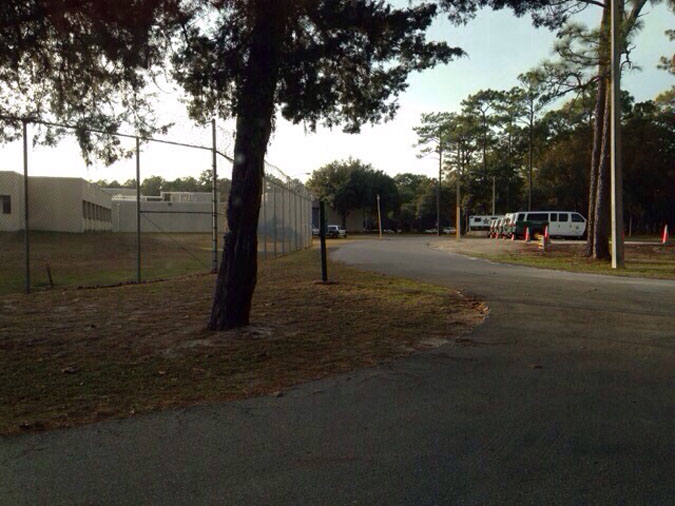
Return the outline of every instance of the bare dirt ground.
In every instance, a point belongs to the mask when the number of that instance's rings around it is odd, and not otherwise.
[[[458,338],[482,321],[486,308],[479,302],[447,289],[373,273],[365,273],[331,262],[329,275],[338,282],[329,286],[315,283],[320,278],[318,250],[309,250],[261,264],[250,327],[235,331],[214,334],[205,329],[215,277],[200,275],[160,282],[98,289],[44,291],[30,295],[6,295],[0,301],[0,434],[11,434],[127,416],[177,406],[204,404],[277,392],[295,384],[378,363]]]

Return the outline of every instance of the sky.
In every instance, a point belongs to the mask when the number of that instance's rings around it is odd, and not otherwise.
[[[360,134],[343,134],[340,129],[318,128],[316,133],[308,133],[302,125],[293,125],[279,118],[268,148],[267,160],[289,176],[305,181],[312,171],[334,160],[357,158],[391,175],[408,172],[433,176],[437,170],[437,162],[430,158],[418,159],[414,126],[418,125],[422,113],[460,110],[461,100],[481,89],[508,89],[518,84],[517,77],[550,56],[555,38],[547,29],[534,29],[530,17],[516,18],[508,10],[496,11],[483,10],[465,26],[457,27],[439,16],[428,32],[428,39],[446,41],[449,45],[461,47],[469,56],[408,77],[408,88],[398,99],[399,109],[395,119],[387,123],[363,127]],[[643,10],[644,27],[636,39],[631,60],[643,69],[623,74],[622,86],[639,101],[648,100],[675,84],[674,76],[656,68],[660,56],[674,54],[675,46],[663,33],[675,25],[675,15],[663,5],[652,7],[648,5]],[[75,142],[64,140],[56,148],[32,147],[29,153],[30,174],[81,177],[91,180],[114,179],[122,182],[135,176],[135,160],[125,160],[107,168],[99,162],[87,167],[82,160]],[[159,174],[166,179],[189,176],[198,177],[200,172],[211,167],[210,152],[155,144],[143,146],[141,156],[141,178]],[[211,145],[210,129],[194,127],[184,113],[184,106],[169,85],[158,91],[160,98],[160,116],[177,123],[166,138],[192,144]],[[0,148],[0,170],[23,171],[21,142],[16,142]],[[230,152],[235,123],[219,121],[218,136],[219,150]],[[591,7],[579,19],[590,26],[598,25],[599,9]],[[224,160],[219,159],[219,173],[228,177],[231,167]],[[407,0],[397,0],[392,3],[407,4]]]

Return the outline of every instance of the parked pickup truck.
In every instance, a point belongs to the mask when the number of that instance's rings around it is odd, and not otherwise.
[[[327,225],[326,232],[326,237],[331,238],[346,238],[347,234],[346,235],[346,230],[337,225]]]

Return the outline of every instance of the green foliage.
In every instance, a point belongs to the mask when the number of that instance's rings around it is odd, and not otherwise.
[[[368,0],[344,0],[309,2],[287,0],[288,16],[274,101],[284,118],[296,123],[303,123],[312,131],[320,123],[330,127],[342,124],[346,132],[358,132],[361,125],[391,119],[397,110],[396,96],[407,88],[406,79],[409,73],[429,68],[464,54],[461,49],[448,47],[445,43],[427,42],[424,33],[436,13],[436,7],[427,3],[405,9],[396,9],[383,2]],[[190,116],[201,121],[208,121],[215,113],[224,118],[238,115],[247,65],[249,41],[253,20],[253,3],[230,0],[217,3],[203,2],[198,15],[209,21],[184,26],[181,47],[172,55],[173,75],[188,94]]]
[[[624,176],[624,200],[628,213],[627,219],[633,217],[634,229],[651,232],[658,232],[664,223],[675,223],[675,141],[675,109],[661,107],[655,100],[636,104],[624,119],[622,151]]]
[[[324,201],[342,216],[344,226],[348,214],[359,209],[366,209],[370,215],[366,221],[375,222],[373,218],[377,213],[377,198],[379,194],[382,215],[386,216],[399,209],[399,195],[395,181],[383,172],[374,170],[370,164],[365,164],[357,159],[349,158],[348,160],[332,162],[314,171],[306,185],[316,197]]]
[[[0,115],[8,119],[1,121],[0,141],[11,141],[20,135],[20,122],[8,120],[12,117],[26,117],[46,121],[66,123],[76,126],[75,133],[86,161],[93,155],[110,164],[120,156],[128,155],[116,138],[87,132],[85,128],[111,132],[117,131],[124,124],[130,124],[140,135],[147,135],[156,130],[151,97],[144,93],[145,86],[162,59],[162,53],[166,40],[164,28],[175,22],[178,0],[119,0],[115,2],[92,2],[88,0],[4,0],[0,15]],[[55,144],[64,133],[64,129],[48,126],[38,126],[33,129],[37,142]]]

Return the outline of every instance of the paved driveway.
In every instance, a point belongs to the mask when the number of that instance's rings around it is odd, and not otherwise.
[[[383,240],[355,241],[334,252],[334,258],[362,267],[440,284],[482,296],[491,308],[490,318],[465,339],[388,365],[300,386],[281,398],[264,398],[157,414],[0,441],[0,504],[97,505],[109,504],[232,505],[674,505],[675,496],[675,282],[564,273],[495,264],[427,248],[428,238]]]

